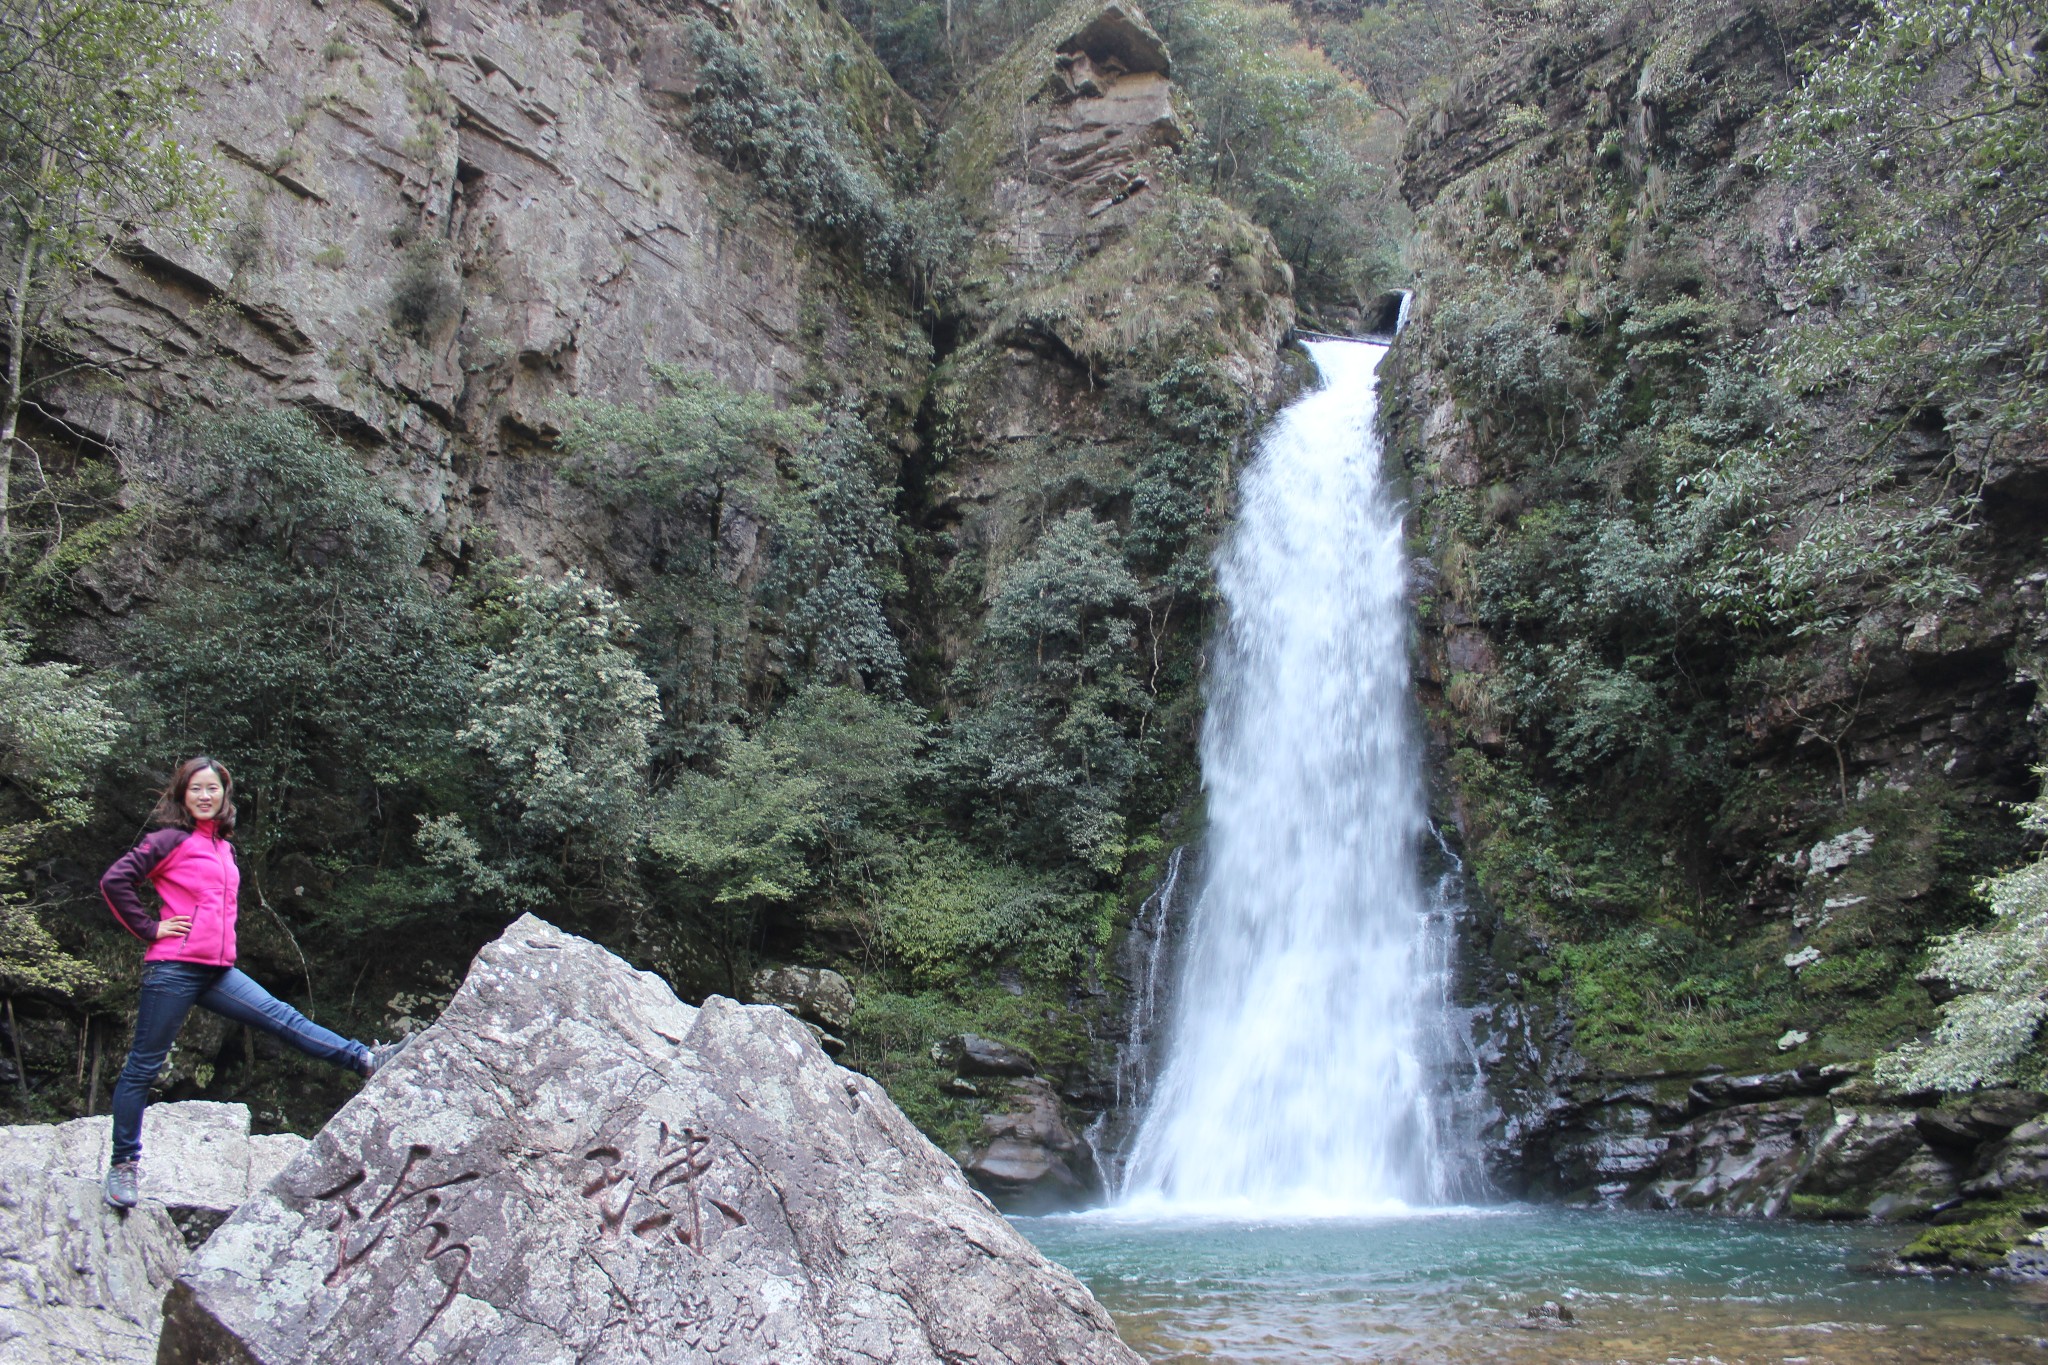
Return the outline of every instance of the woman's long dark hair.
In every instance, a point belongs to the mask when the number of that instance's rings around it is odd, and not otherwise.
[[[195,828],[195,822],[185,803],[186,790],[198,774],[209,769],[217,773],[223,788],[222,806],[216,817],[219,833],[224,837],[232,833],[236,824],[233,778],[225,765],[208,756],[199,755],[181,763],[159,796],[151,815],[151,824],[160,827],[170,826],[190,831]]]

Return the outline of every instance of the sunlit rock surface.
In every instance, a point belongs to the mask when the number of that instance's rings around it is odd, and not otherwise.
[[[305,1140],[292,1135],[250,1136],[248,1110],[240,1104],[188,1102],[152,1106],[145,1115],[142,1206],[123,1214],[104,1206],[99,1186],[110,1148],[110,1119],[98,1116],[61,1124],[0,1127],[0,1361],[7,1365],[94,1365],[155,1360],[161,1301],[191,1242],[197,1242],[295,1156]]]
[[[529,916],[482,952],[445,1014],[337,1116],[265,1196],[244,1206],[185,1268],[171,1292],[160,1360],[167,1365],[207,1362],[543,1361],[1134,1361],[1102,1308],[1077,1280],[1033,1251],[868,1079],[835,1066],[791,1014],[714,997],[700,1010],[681,1003],[658,978]]]

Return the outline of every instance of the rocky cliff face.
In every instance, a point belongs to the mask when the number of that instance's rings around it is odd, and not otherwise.
[[[1386,423],[1417,496],[1416,532],[1426,545],[1420,689],[1437,751],[1440,810],[1462,831],[1486,899],[1467,926],[1465,995],[1498,1106],[1486,1139],[1503,1186],[1597,1201],[1814,1216],[1928,1217],[1998,1164],[2003,1130],[1944,1147],[1941,1124],[1862,1079],[1872,1056],[1927,1027],[1942,984],[1914,976],[1925,935],[1970,919],[1969,878],[2010,855],[2009,802],[2031,794],[2040,723],[2034,663],[2045,643],[2031,520],[2040,468],[2021,448],[1983,466],[1977,519],[1929,554],[1969,586],[1918,598],[1844,540],[1844,569],[1805,593],[1838,614],[1790,607],[1734,619],[1713,593],[1833,532],[1818,511],[1876,485],[1901,491],[1892,526],[1939,502],[1962,454],[1934,416],[1882,410],[1852,382],[1772,408],[1762,377],[1790,329],[1829,324],[1843,301],[1813,295],[1801,271],[1828,243],[1810,185],[1767,170],[1778,104],[1793,86],[1783,55],[1851,20],[1837,5],[1728,3],[1665,12],[1627,6],[1525,33],[1410,128],[1402,182],[1423,226],[1417,320],[1386,366]],[[1697,500],[1702,481],[1770,440],[1803,441],[1746,509],[1779,529],[1758,550],[1720,550],[1750,533]]]
[[[226,6],[219,40],[227,67],[181,132],[213,152],[227,189],[227,224],[199,248],[140,242],[107,256],[65,316],[72,346],[119,380],[60,390],[44,402],[51,435],[151,456],[169,410],[244,402],[297,405],[354,442],[418,507],[450,562],[488,528],[500,550],[554,569],[597,566],[629,580],[642,547],[560,476],[548,452],[569,397],[635,401],[650,393],[653,366],[672,365],[779,398],[857,387],[899,424],[909,418],[928,346],[900,290],[808,239],[763,188],[698,149],[687,119],[706,30],[745,46],[767,72],[834,110],[877,159],[915,157],[925,136],[919,113],[830,10],[773,4],[419,6],[350,0],[324,5],[283,0]]]

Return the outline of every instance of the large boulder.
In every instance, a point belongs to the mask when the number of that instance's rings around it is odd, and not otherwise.
[[[930,1054],[936,1065],[952,1067],[960,1076],[1009,1077],[1026,1077],[1036,1075],[1037,1063],[1031,1055],[1015,1047],[971,1033],[950,1036],[933,1044]]]
[[[243,1105],[188,1102],[152,1106],[145,1114],[143,1204],[122,1215],[102,1203],[99,1185],[110,1151],[110,1119],[83,1118],[62,1124],[0,1127],[0,1365],[94,1365],[155,1360],[162,1298],[188,1250],[288,1163],[306,1141],[291,1135],[250,1137],[248,1110]]]
[[[700,1010],[680,1002],[660,979],[528,915],[482,952],[443,1016],[350,1102],[263,1196],[244,1205],[184,1268],[167,1299],[161,1365],[383,1362],[408,1360],[636,1362],[985,1361],[1136,1362],[1104,1311],[1077,1280],[1039,1255],[909,1123],[874,1082],[832,1064],[800,1022],[782,1010],[712,998]]]
[[[845,1047],[840,1038],[851,1026],[856,1001],[851,985],[841,973],[822,968],[784,967],[758,970],[750,979],[749,987],[753,1002],[781,1007],[814,1025],[821,1044],[835,1056]]]
[[[967,1173],[1006,1208],[1019,1213],[1048,1212],[1076,1207],[1100,1186],[1090,1148],[1065,1122],[1060,1102],[1050,1083],[1037,1077],[1015,1083],[1010,1110],[984,1117],[980,1139],[964,1160]]]

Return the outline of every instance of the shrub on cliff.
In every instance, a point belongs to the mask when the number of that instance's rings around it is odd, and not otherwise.
[[[1028,554],[1002,577],[983,628],[977,704],[958,714],[937,758],[945,783],[985,828],[1028,857],[1054,863],[1070,857],[1101,871],[1113,870],[1123,857],[1124,803],[1144,760],[1138,733],[1148,699],[1134,675],[1135,614],[1144,601],[1139,585],[1125,566],[1113,529],[1085,511],[1073,511],[1051,524]]]
[[[2048,1019],[2048,856],[2042,856],[2013,870],[1985,880],[1978,890],[1991,911],[1991,921],[1935,940],[1925,973],[1964,993],[1942,1007],[1940,1024],[1929,1038],[1911,1042],[1880,1059],[1872,1075],[1881,1084],[1900,1091],[1961,1091],[2016,1082],[2039,1083],[2044,1068],[2036,1045],[2043,1019]],[[2035,834],[2048,834],[2048,792],[2024,808],[2022,827]]]
[[[528,578],[514,586],[508,606],[515,632],[505,646],[492,654],[476,684],[469,721],[457,737],[480,752],[499,781],[495,806],[509,824],[512,864],[525,877],[611,880],[630,872],[643,841],[646,827],[651,739],[659,720],[656,691],[626,647],[636,627],[612,595],[574,573],[556,583]]]
[[[753,173],[766,192],[789,207],[798,226],[827,244],[844,249],[876,276],[916,279],[916,238],[886,183],[866,157],[836,141],[830,113],[803,92],[779,83],[764,64],[706,21],[692,23],[692,40],[699,64],[697,89],[689,115],[690,127],[700,147],[729,166]]]
[[[650,841],[651,854],[671,879],[658,898],[680,916],[682,933],[672,935],[668,952],[727,992],[737,991],[766,915],[799,904],[865,903],[901,862],[896,831],[907,819],[906,796],[923,739],[923,725],[901,707],[846,688],[813,687],[801,693],[750,735],[732,739],[707,770],[680,770],[657,806]]]
[[[83,823],[90,814],[90,793],[124,726],[99,684],[61,663],[30,665],[22,641],[0,631],[0,992],[26,991],[75,997],[99,985],[99,971],[90,963],[63,950],[39,916],[35,897],[19,881],[22,863],[37,841],[58,829]]]

